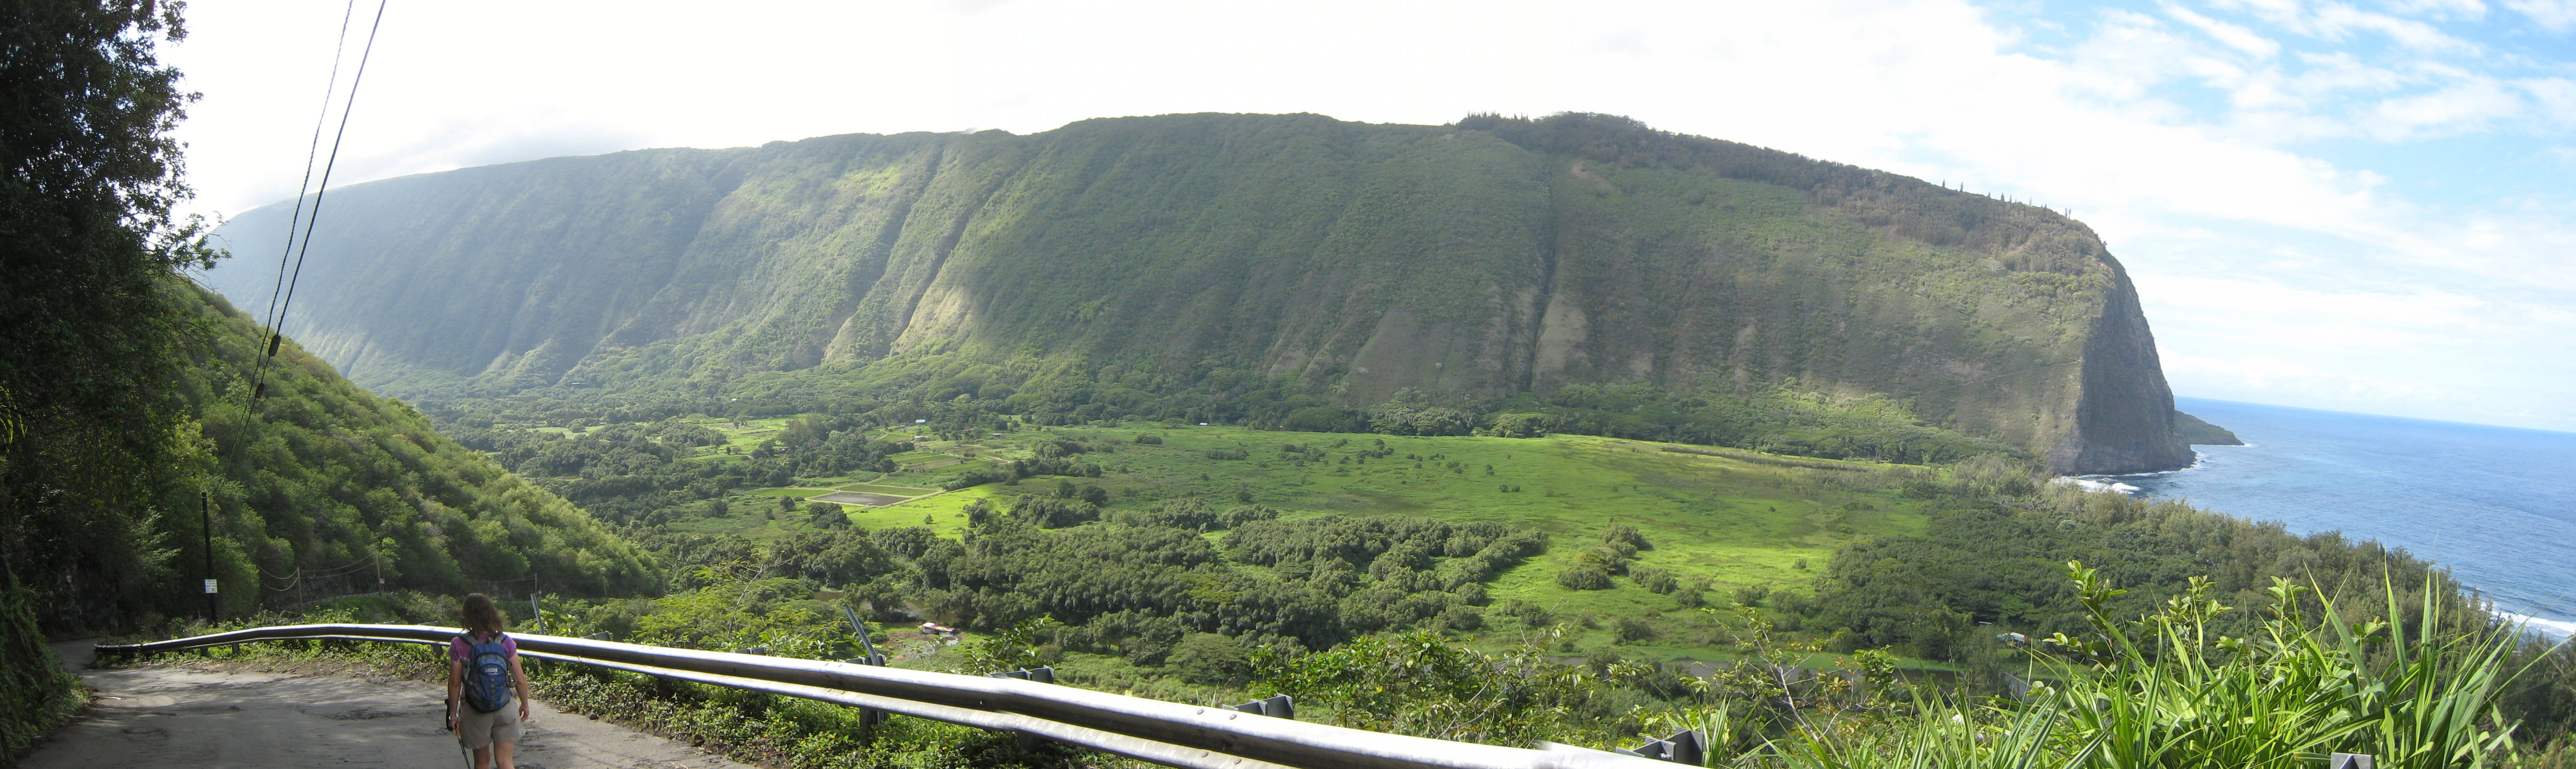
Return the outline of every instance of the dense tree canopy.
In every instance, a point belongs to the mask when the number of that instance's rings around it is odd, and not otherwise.
[[[160,539],[169,533],[160,520],[180,508],[196,447],[181,425],[181,406],[168,388],[190,317],[167,300],[166,284],[180,268],[212,261],[193,225],[173,222],[173,206],[188,194],[181,176],[180,144],[169,135],[190,96],[177,89],[178,71],[159,62],[156,45],[184,38],[180,3],[126,2],[0,2],[0,425],[0,572],[5,572],[5,606],[0,606],[0,658],[7,680],[0,704],[0,749],[13,753],[54,717],[67,689],[36,631],[39,625],[109,625],[141,598],[176,588]]]

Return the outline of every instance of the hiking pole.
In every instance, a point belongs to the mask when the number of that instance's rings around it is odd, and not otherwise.
[[[443,729],[455,736],[465,769],[477,769],[470,750],[465,747],[461,733],[457,728],[458,722],[458,715],[454,708],[455,699],[445,699],[445,714],[446,720]]]

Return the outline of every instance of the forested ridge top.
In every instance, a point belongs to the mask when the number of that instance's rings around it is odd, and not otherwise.
[[[1476,115],[1447,126],[1368,125],[1315,115],[1194,115],[1084,120],[1050,132],[836,136],[725,150],[653,150],[482,167],[335,190],[289,330],[363,384],[426,402],[561,387],[724,394],[765,373],[846,371],[939,353],[1014,367],[1017,391],[1041,391],[1049,379],[1147,373],[1132,389],[1157,397],[1205,385],[1211,377],[1274,380],[1325,403],[1358,408],[1417,392],[1428,404],[1491,411],[1502,399],[1638,381],[1670,393],[1746,396],[1772,389],[1898,398],[1924,425],[2021,447],[2063,472],[2161,469],[2188,463],[2145,321],[2125,273],[2085,226],[2050,211],[1747,145],[1655,131],[1621,117],[1568,114],[1533,121]],[[224,230],[237,253],[274,252],[289,205],[246,212]],[[212,284],[246,302],[266,296],[272,277],[237,265],[215,271]]]

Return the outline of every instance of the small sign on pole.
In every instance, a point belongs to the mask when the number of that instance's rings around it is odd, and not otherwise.
[[[210,594],[218,594],[218,580],[210,578],[203,580],[203,593]]]

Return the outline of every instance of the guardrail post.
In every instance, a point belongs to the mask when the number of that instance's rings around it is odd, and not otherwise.
[[[1050,667],[1041,667],[1033,669],[1024,669],[1005,672],[985,674],[987,678],[1008,678],[1050,684],[1054,683],[1054,670]]]
[[[863,653],[861,657],[843,661],[849,663],[883,667],[887,665],[887,657],[874,649],[866,626],[849,606],[841,605],[842,609],[861,645]],[[869,708],[861,708],[861,725],[868,729],[865,739],[872,741],[874,727],[886,721],[889,715],[885,712]]]
[[[1054,670],[1050,667],[1034,668],[995,673],[988,673],[985,677],[1016,679],[1048,684],[1054,684]],[[1023,750],[1030,750],[1045,742],[1043,738],[1024,732],[1015,732],[1018,744]]]
[[[1230,707],[1236,711],[1294,720],[1293,700],[1289,695],[1281,694],[1265,699],[1257,700]]]
[[[1697,766],[1703,764],[1707,750],[1706,737],[1695,730],[1685,729],[1660,740],[1652,740],[1635,748],[1615,748],[1612,752],[1624,755],[1634,756]]]

